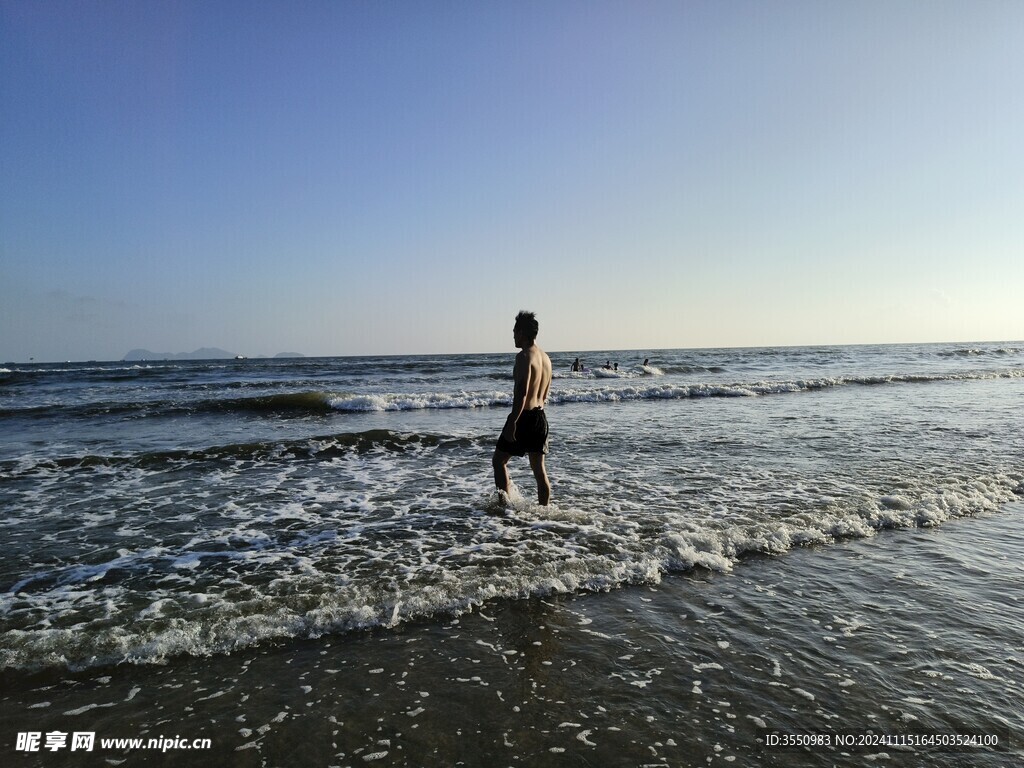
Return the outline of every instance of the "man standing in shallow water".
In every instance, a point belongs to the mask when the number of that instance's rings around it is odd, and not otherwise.
[[[496,446],[492,461],[497,489],[507,493],[509,486],[507,463],[512,456],[528,455],[537,485],[539,504],[546,505],[550,502],[551,489],[544,463],[548,440],[548,426],[544,409],[552,378],[552,366],[548,355],[534,343],[540,327],[533,312],[519,311],[514,327],[514,343],[521,350],[516,356],[513,375],[514,385],[512,408]]]

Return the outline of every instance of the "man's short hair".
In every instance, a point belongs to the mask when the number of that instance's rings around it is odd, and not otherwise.
[[[533,312],[522,310],[517,315],[515,324],[515,328],[519,330],[524,334],[526,338],[532,341],[536,339],[539,331],[539,324]]]

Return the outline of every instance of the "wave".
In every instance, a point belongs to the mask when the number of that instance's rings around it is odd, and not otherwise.
[[[829,377],[727,384],[664,384],[576,389],[568,388],[552,392],[549,397],[549,403],[610,402],[637,400],[721,398],[752,397],[800,393],[849,386],[873,386],[899,384],[928,384],[937,382],[983,380],[1007,378],[1024,378],[1024,369],[1000,372],[933,375],[917,375],[913,374],[845,377]]]
[[[0,470],[11,480],[36,474],[101,468],[124,469],[164,469],[175,464],[190,465],[217,463],[304,460],[324,461],[351,454],[363,454],[374,450],[397,453],[424,447],[448,449],[466,448],[479,442],[472,438],[399,432],[388,430],[368,430],[358,432],[342,433],[293,440],[231,444],[192,450],[155,451],[121,455],[107,455],[91,454],[50,458],[28,457],[19,459],[0,461]]]
[[[937,356],[945,358],[964,358],[988,356],[1002,357],[1024,353],[1024,347],[991,347],[987,348],[977,347],[965,347],[956,349],[937,351]]]
[[[583,591],[601,592],[633,584],[657,584],[665,576],[698,568],[729,572],[751,556],[779,555],[799,546],[826,545],[842,539],[871,537],[887,529],[937,526],[950,519],[997,510],[1024,491],[1021,483],[1006,476],[957,481],[918,496],[887,496],[857,500],[844,509],[800,514],[779,520],[721,526],[687,520],[682,515],[662,530],[642,539],[623,517],[592,510],[542,508],[525,501],[514,490],[501,509],[494,495],[460,511],[460,525],[475,528],[471,540],[396,564],[391,577],[359,580],[319,557],[366,536],[367,531],[324,531],[285,548],[268,539],[231,548],[184,550],[167,545],[120,551],[108,561],[32,573],[0,595],[0,609],[8,618],[15,610],[73,616],[76,626],[61,626],[58,620],[5,631],[0,646],[0,669],[29,672],[45,668],[86,669],[121,663],[158,664],[176,656],[226,654],[265,642],[394,627],[407,622],[459,615],[499,599],[522,599]],[[276,569],[264,583],[251,582],[234,598],[216,576],[217,567]],[[144,594],[132,593],[124,575],[152,571],[154,587]],[[383,564],[404,558],[378,550],[379,543],[364,550],[365,557]],[[414,535],[413,530],[391,526],[384,536]],[[91,625],[81,613],[94,606],[100,616]],[[189,580],[207,570],[205,585]],[[185,584],[174,591],[163,584]]]
[[[68,375],[81,374],[90,380],[101,380],[108,375],[114,379],[121,377],[129,377],[152,372],[162,373],[174,370],[182,370],[182,365],[167,365],[137,364],[132,363],[118,366],[108,365],[59,365],[54,367],[0,368],[0,373],[13,374],[25,377],[40,377],[56,375]]]
[[[581,371],[567,371],[557,370],[553,372],[553,379],[577,380],[600,379],[629,379],[647,376],[663,376],[667,373],[696,373],[707,372],[722,373],[725,369],[717,368],[708,368],[700,366],[671,366],[664,369],[653,366],[636,365],[638,366],[628,368],[624,367],[618,370],[602,368],[586,368]],[[509,375],[500,378],[511,379]]]
[[[92,403],[85,405],[48,405],[23,408],[0,408],[0,417],[60,417],[65,418],[128,415],[162,416],[182,414],[247,412],[269,415],[326,415],[332,413],[351,413],[504,407],[511,406],[511,395],[506,391],[407,393],[348,393],[325,390],[311,390],[284,393],[215,398]],[[676,384],[667,383],[637,384],[625,383],[650,378],[643,374],[624,372],[608,372],[597,386],[575,387],[571,377],[560,378],[560,387],[549,394],[549,404],[622,402],[627,401],[751,397],[789,394],[852,386],[869,386],[1024,378],[1024,368],[1003,371],[932,374],[907,374],[772,380],[723,384],[710,383]]]

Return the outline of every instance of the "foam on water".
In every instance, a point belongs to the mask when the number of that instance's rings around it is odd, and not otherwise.
[[[120,392],[109,397],[78,393],[73,399],[65,395],[0,398],[0,417],[48,420],[94,420],[120,416],[129,421],[148,416],[170,417],[201,414],[321,415],[327,413],[375,413],[508,407],[511,402],[511,387],[505,390],[483,389],[456,386],[469,381],[433,382],[440,390],[418,392],[415,388],[421,379],[402,378],[403,389],[391,391],[339,391],[332,389],[296,389],[298,382],[243,382],[209,396],[208,385],[166,383],[152,390]],[[556,374],[548,404],[591,403],[757,397],[787,395],[854,386],[914,385],[1024,378],[1024,368],[910,373],[891,373],[717,381],[702,373],[697,381],[689,374],[672,376],[672,381],[648,383],[652,378],[663,379],[666,375],[661,369],[640,367],[615,371],[598,369],[584,374]],[[237,389],[254,389],[255,393],[237,397]]]
[[[174,462],[94,461],[27,467],[12,508],[18,511],[2,524],[16,545],[26,520],[53,520],[59,529],[43,537],[19,563],[19,575],[0,597],[0,613],[6,622],[0,665],[13,668],[48,666],[86,667],[123,661],[160,662],[175,655],[225,653],[273,639],[316,636],[470,611],[496,599],[612,589],[627,584],[657,584],[664,574],[698,567],[727,572],[748,554],[781,554],[796,546],[828,543],[838,538],[868,536],[884,528],[937,524],[956,516],[995,509],[1019,491],[1020,479],[1004,475],[903,487],[899,496],[875,494],[865,488],[822,511],[815,495],[791,501],[794,511],[781,517],[758,512],[758,498],[733,494],[740,507],[723,517],[695,506],[681,512],[652,485],[648,498],[594,496],[548,507],[537,506],[513,485],[507,496],[481,490],[477,464],[466,465],[463,441],[417,436],[377,435],[367,438],[343,435],[297,445],[268,445],[210,451]],[[57,487],[74,499],[75,508],[111,510],[64,526],[68,510],[50,506]],[[424,482],[424,466],[439,480]]]

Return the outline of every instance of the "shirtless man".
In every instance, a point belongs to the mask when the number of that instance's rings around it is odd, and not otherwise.
[[[552,378],[552,366],[548,355],[536,345],[535,340],[540,327],[533,312],[519,311],[514,328],[514,345],[522,350],[516,356],[513,375],[514,389],[512,408],[496,446],[492,461],[497,489],[507,492],[509,485],[507,464],[511,456],[529,455],[530,465],[536,479],[539,504],[549,504],[551,489],[544,463],[548,438],[548,426],[544,409]]]

